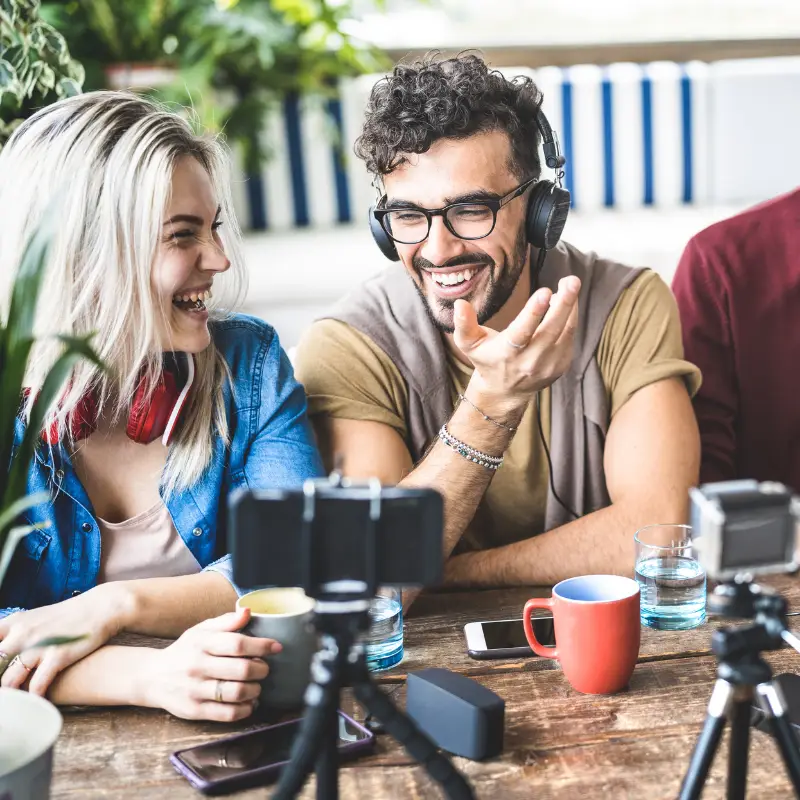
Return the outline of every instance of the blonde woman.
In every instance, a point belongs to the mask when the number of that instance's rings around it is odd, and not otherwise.
[[[132,704],[164,708],[181,717],[230,721],[249,716],[268,668],[263,658],[281,644],[242,635],[248,612],[232,613],[237,596],[223,534],[225,498],[234,487],[288,487],[320,473],[321,465],[306,418],[305,396],[271,327],[253,318],[218,311],[235,307],[245,285],[238,230],[231,207],[225,155],[219,144],[196,136],[182,119],[128,93],[96,92],[64,100],[38,112],[17,130],[0,155],[0,276],[13,276],[27,238],[47,216],[58,215],[37,320],[42,337],[33,354],[14,440],[21,441],[32,400],[57,355],[59,346],[49,333],[94,334],[93,345],[107,369],[104,373],[86,361],[75,368],[48,418],[28,478],[29,492],[47,491],[51,498],[28,514],[26,522],[47,524],[20,542],[0,591],[0,663],[3,686],[23,687],[63,704]],[[106,644],[120,630],[178,639],[164,650]],[[48,636],[82,635],[84,640],[60,648],[34,649],[30,645]]]

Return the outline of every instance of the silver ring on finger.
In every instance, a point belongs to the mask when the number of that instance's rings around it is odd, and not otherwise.
[[[215,698],[216,702],[220,703],[224,702],[223,699],[223,693],[222,689],[224,681],[219,678],[216,682]]]
[[[10,666],[16,663],[18,663],[25,671],[29,673],[33,671],[33,667],[28,667],[23,660],[19,653],[11,662]]]
[[[510,338],[506,337],[506,343],[510,346],[516,349],[524,349],[526,345],[527,344],[518,344],[512,341]]]

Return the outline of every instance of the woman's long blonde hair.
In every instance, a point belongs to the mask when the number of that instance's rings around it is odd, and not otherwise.
[[[37,312],[37,337],[26,375],[26,385],[31,390],[22,412],[29,419],[30,405],[62,348],[54,334],[84,335],[93,332],[92,345],[106,367],[105,373],[84,360],[74,369],[61,398],[48,413],[47,425],[57,424],[61,438],[74,450],[67,418],[85,394],[92,391],[98,399],[99,412],[116,420],[128,417],[128,403],[144,370],[152,387],[164,364],[157,319],[165,312],[151,288],[151,275],[170,193],[174,166],[181,157],[193,156],[208,173],[226,224],[221,231],[231,269],[216,279],[210,309],[212,319],[222,316],[219,308],[234,309],[244,295],[246,278],[241,255],[240,233],[232,206],[228,155],[220,142],[195,135],[188,121],[150,101],[126,92],[93,92],[63,100],[37,112],[16,131],[0,154],[0,305],[7,312],[8,294],[26,242],[48,214],[57,216],[52,243]],[[180,431],[170,447],[160,485],[166,497],[195,483],[211,459],[215,431],[227,444],[228,428],[222,400],[223,385],[230,375],[226,364],[213,343],[196,357],[196,371],[189,407]]]

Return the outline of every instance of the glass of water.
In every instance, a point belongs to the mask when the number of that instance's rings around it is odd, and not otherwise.
[[[403,628],[402,599],[400,589],[389,587],[381,587],[371,603],[369,612],[370,622],[370,630],[362,637],[366,650],[367,667],[374,672],[386,670],[395,666],[402,660],[404,652],[403,641]]]
[[[706,620],[706,574],[698,561],[692,545],[692,527],[687,525],[665,524],[648,526],[635,533],[636,556],[635,577],[640,587],[641,619],[642,625],[661,630],[682,630],[695,628]]]

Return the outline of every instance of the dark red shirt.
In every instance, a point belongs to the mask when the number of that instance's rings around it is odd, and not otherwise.
[[[686,359],[700,367],[704,381],[694,401],[702,439],[702,482],[740,478],[780,481],[800,492],[800,188],[712,226],[695,236],[685,248],[672,285],[680,311]]]

